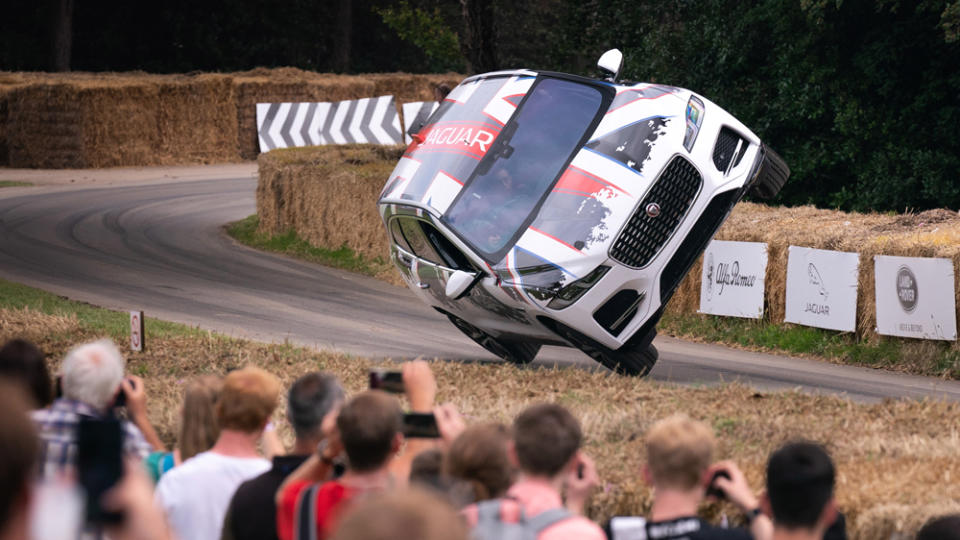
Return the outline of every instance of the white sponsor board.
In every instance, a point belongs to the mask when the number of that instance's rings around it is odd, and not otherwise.
[[[815,327],[850,332],[855,331],[858,278],[859,254],[791,246],[788,252],[785,321]]]
[[[764,298],[764,284],[767,261],[767,247],[766,243],[721,241],[712,241],[704,252],[700,302],[700,313],[750,318],[760,318],[763,312]]]
[[[877,330],[879,334],[916,338],[956,341],[956,309],[953,265],[950,259],[936,258],[916,258],[885,256],[874,256]]]

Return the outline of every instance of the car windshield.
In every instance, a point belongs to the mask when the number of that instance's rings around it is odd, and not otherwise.
[[[488,260],[499,260],[515,241],[555,182],[572,155],[579,147],[597,115],[604,99],[599,88],[563,79],[543,78],[537,81],[508,123],[503,129],[445,215],[444,221]]]

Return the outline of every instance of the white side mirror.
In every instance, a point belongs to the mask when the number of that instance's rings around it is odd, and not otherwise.
[[[459,298],[466,293],[469,288],[476,278],[476,274],[466,272],[461,270],[457,270],[451,274],[447,281],[445,292],[448,298],[455,300]]]
[[[623,65],[623,55],[621,51],[617,49],[610,49],[603,54],[599,59],[597,65],[600,70],[604,73],[609,74],[608,79],[612,82],[616,82]]]

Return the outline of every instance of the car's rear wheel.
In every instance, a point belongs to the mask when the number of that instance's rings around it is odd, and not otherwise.
[[[575,347],[605,367],[617,373],[632,376],[643,377],[647,375],[656,363],[658,359],[658,351],[651,343],[656,331],[652,330],[647,339],[642,340],[636,345],[625,345],[617,350],[612,350],[589,337],[558,322],[553,321],[554,331]]]
[[[448,319],[462,332],[472,340],[491,353],[509,362],[520,365],[528,364],[536,357],[541,345],[533,343],[514,341],[509,341],[496,338],[486,332],[451,314],[447,314]]]

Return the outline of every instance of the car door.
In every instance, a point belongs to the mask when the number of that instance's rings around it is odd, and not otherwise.
[[[456,303],[447,297],[445,291],[447,280],[452,273],[458,269],[475,271],[465,256],[461,253],[428,221],[412,216],[398,216],[391,221],[391,232],[399,248],[395,256],[400,264],[405,268],[409,279],[414,283],[425,300],[432,304],[438,304],[450,309],[456,309]]]

